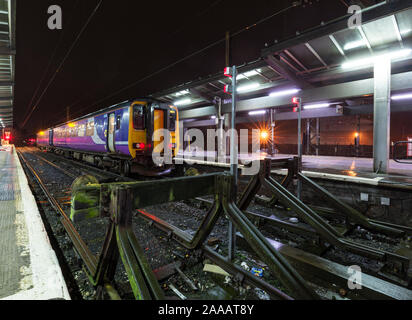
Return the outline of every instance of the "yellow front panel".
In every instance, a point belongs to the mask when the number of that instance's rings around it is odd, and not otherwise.
[[[178,110],[176,107],[172,106],[169,107],[176,112],[176,122],[175,129],[174,133],[172,130],[171,135],[171,143],[173,143],[177,146],[176,147],[174,151],[174,156],[176,157],[178,153],[179,149],[179,117]]]
[[[164,111],[162,110],[154,110],[154,138],[154,150],[161,150],[163,146],[163,150],[165,150],[163,144],[164,138],[162,135],[162,131],[158,131],[156,130],[164,129]]]

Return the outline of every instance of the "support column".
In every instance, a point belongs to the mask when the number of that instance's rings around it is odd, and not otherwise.
[[[230,114],[224,114],[224,130],[226,131],[230,129],[231,127],[231,118]],[[226,135],[226,155],[230,155],[230,136],[228,135]]]
[[[375,62],[374,71],[374,78],[375,82],[374,87],[374,126],[373,149],[373,166],[374,172],[383,173],[387,173],[389,168],[390,136],[390,108],[391,76],[391,63],[390,59],[380,59]]]
[[[316,118],[316,156],[319,156],[320,142],[320,118]]]
[[[270,115],[271,121],[270,119],[271,137],[271,155],[274,156],[275,156],[275,129],[276,125],[275,120],[275,109],[270,109]]]
[[[310,155],[311,137],[311,119],[307,118],[309,119],[306,119],[306,142],[305,140],[306,146],[306,155]]]

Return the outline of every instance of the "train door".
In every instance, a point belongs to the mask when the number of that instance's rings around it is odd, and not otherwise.
[[[115,131],[115,115],[116,114],[112,113],[109,115],[108,128],[108,144],[109,152],[115,152],[115,137],[114,139]]]
[[[52,129],[50,130],[49,131],[49,146],[53,146],[53,129]]]
[[[154,150],[165,150],[164,145],[164,136],[162,135],[162,131],[159,129],[163,129],[165,127],[164,122],[164,110],[159,109],[155,109],[154,112],[154,121],[153,125],[154,135]]]

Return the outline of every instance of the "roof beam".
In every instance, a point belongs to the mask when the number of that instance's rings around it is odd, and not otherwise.
[[[0,47],[0,55],[16,55],[16,51],[17,50],[13,49],[6,47]]]
[[[370,95],[374,93],[374,78],[360,80],[344,83],[309,89],[303,90],[300,95],[302,98],[303,103],[307,103],[337,100],[342,100],[354,97],[361,97],[365,95]],[[274,97],[266,96],[258,98],[242,100],[237,103],[237,108],[238,112],[243,112],[291,105],[290,97]],[[412,72],[406,72],[392,75],[392,91],[395,91],[412,89],[412,84],[410,80],[412,77]],[[215,115],[215,109],[213,105],[201,108],[181,111],[179,118],[184,119],[197,118]],[[231,104],[224,104],[222,109],[223,113],[231,113]]]
[[[189,89],[189,91],[193,94],[205,100],[210,103],[215,103],[213,102],[215,97],[212,96],[206,93],[204,93],[197,89],[193,88]]]
[[[302,89],[314,87],[306,81],[299,77],[288,68],[283,62],[271,55],[265,58],[266,63],[270,66],[277,72],[285,78],[293,83],[297,86]]]
[[[207,84],[210,82],[221,80],[225,79],[224,74],[223,76],[223,69],[222,72],[212,75],[199,80],[192,81],[188,83],[171,88],[149,95],[149,97],[155,98],[164,96],[188,89],[193,88]],[[265,61],[260,59],[258,60],[238,67],[238,73],[244,73],[266,65]]]
[[[14,82],[8,81],[0,81],[0,87],[7,86],[14,86]]]
[[[262,58],[279,52],[285,49],[322,37],[335,33],[339,31],[348,29],[348,18],[351,16],[348,14],[337,19],[328,22],[316,27],[303,32],[298,36],[282,41],[262,50]],[[403,11],[412,7],[412,0],[398,0],[396,1],[387,1],[367,8],[362,11],[362,18],[363,24]]]

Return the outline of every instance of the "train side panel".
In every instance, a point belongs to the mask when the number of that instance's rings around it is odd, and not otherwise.
[[[56,134],[53,141],[55,146],[59,148],[64,148],[86,152],[101,153],[108,153],[107,143],[108,131],[108,118],[111,113],[114,113],[115,117],[115,129],[114,133],[115,153],[123,155],[130,156],[128,145],[129,106],[127,106],[108,113],[101,114],[87,119],[84,119],[66,124],[55,129]]]

